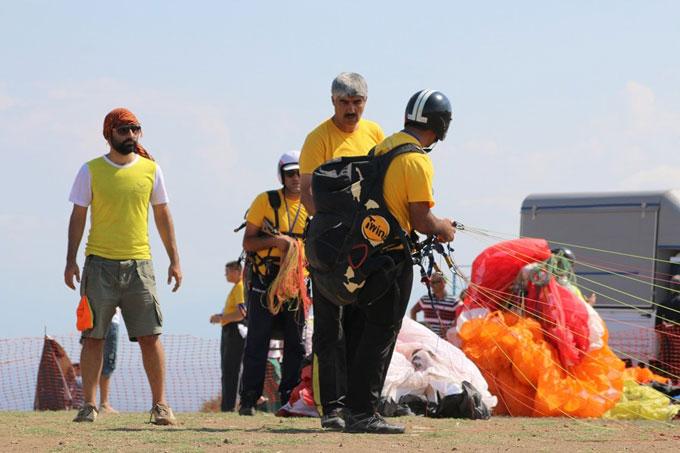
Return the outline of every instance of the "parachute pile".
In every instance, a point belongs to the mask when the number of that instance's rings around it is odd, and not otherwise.
[[[463,351],[479,368],[489,385],[489,391],[499,398],[494,413],[516,416],[550,416],[601,417],[619,401],[623,388],[623,371],[626,365],[607,347],[607,332],[604,322],[583,298],[564,268],[556,263],[546,241],[541,239],[518,239],[499,243],[486,249],[473,263],[471,279],[464,305],[466,310],[459,319],[457,327]]]
[[[477,367],[462,351],[424,326],[409,318],[404,318],[397,339],[395,350],[390,363],[381,395],[388,401],[400,402],[406,397],[415,397],[431,403],[440,409],[438,413],[447,412],[443,407],[446,403],[445,398],[457,395],[462,395],[467,392],[466,387],[478,396],[465,404],[467,410],[461,411],[452,416],[459,418],[488,418],[490,411],[497,403],[497,399],[489,392],[487,383]],[[447,417],[433,413],[431,416]]]

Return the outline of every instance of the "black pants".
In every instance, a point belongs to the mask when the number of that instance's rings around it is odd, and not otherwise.
[[[319,291],[314,291],[313,295],[314,319],[313,342],[314,365],[313,382],[315,404],[322,415],[327,413],[334,409],[345,407],[347,391],[347,377],[349,373],[349,367],[353,361],[357,343],[361,336],[363,328],[363,318],[357,307],[353,305],[339,307],[321,295]]]
[[[247,300],[248,320],[248,332],[245,343],[241,384],[241,398],[243,406],[254,406],[258,398],[262,395],[269,344],[274,327],[279,327],[283,333],[283,352],[282,377],[279,386],[279,393],[281,397],[281,404],[285,404],[294,388],[300,381],[301,364],[304,356],[304,345],[302,341],[302,332],[304,325],[304,311],[301,305],[296,311],[290,311],[286,307],[274,317],[267,308],[266,291],[275,276],[269,278],[253,275]]]
[[[356,341],[356,348],[353,359],[349,366],[347,397],[346,406],[355,414],[359,413],[374,414],[377,410],[377,406],[402,322],[410,297],[413,275],[412,264],[402,256],[394,255],[396,263],[403,262],[399,271],[394,278],[394,285],[381,297],[368,303],[362,303],[358,307],[364,322],[360,336]]]
[[[235,402],[238,389],[239,376],[241,367],[244,345],[244,340],[241,336],[238,329],[238,323],[233,322],[222,327],[220,351],[221,353],[221,366],[222,378],[221,376],[222,392],[221,411],[233,411],[235,407]]]

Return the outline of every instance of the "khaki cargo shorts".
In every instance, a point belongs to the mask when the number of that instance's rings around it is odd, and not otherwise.
[[[104,339],[106,335],[117,306],[121,308],[121,312],[131,341],[136,341],[137,337],[162,334],[162,315],[157,297],[153,268],[151,260],[112,260],[93,255],[86,257],[80,289],[81,295],[87,295],[93,314],[93,328],[83,332],[82,336],[87,338]]]

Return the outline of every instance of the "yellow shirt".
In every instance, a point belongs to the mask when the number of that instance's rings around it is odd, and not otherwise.
[[[337,157],[365,155],[377,144],[384,140],[384,133],[378,124],[369,120],[361,119],[358,128],[354,132],[348,133],[341,131],[333,122],[331,118],[322,123],[307,136],[302,148],[299,162],[301,174],[311,174],[317,167],[330,160]]]
[[[223,317],[221,324],[223,326],[227,324],[224,319],[224,317],[237,311],[238,309],[238,304],[244,303],[244,289],[242,280],[233,286],[226,300],[222,315]]]
[[[302,234],[306,225],[307,213],[300,200],[293,200],[288,198],[284,198],[283,192],[280,188],[278,192],[281,200],[281,204],[278,210],[279,226],[278,228],[281,233],[291,233]],[[263,192],[254,200],[249,209],[245,220],[261,229],[266,218],[274,227],[275,223],[274,212],[269,202],[269,198],[267,192]],[[280,257],[281,253],[278,248],[272,248],[269,256],[276,257]],[[264,249],[256,252],[261,257],[267,257],[270,249]],[[264,267],[260,267],[260,272],[265,272]]]
[[[410,220],[409,203],[420,202],[428,202],[430,207],[435,206],[432,188],[432,183],[434,172],[432,162],[427,154],[412,152],[398,156],[392,160],[385,176],[383,191],[386,204],[389,210],[395,217],[405,232],[410,233],[412,229]],[[411,143],[421,147],[419,141],[414,137],[404,132],[399,132],[390,136],[376,146],[376,155],[381,155],[403,144]]]
[[[156,163],[148,159],[138,158],[134,166],[120,168],[111,165],[101,156],[87,163],[91,178],[92,193],[90,227],[85,253],[115,260],[136,259],[151,259],[148,230],[148,211],[156,173]]]

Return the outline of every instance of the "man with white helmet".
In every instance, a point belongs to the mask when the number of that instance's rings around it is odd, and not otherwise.
[[[248,332],[245,345],[240,395],[241,396],[240,415],[254,415],[256,402],[262,394],[264,382],[266,361],[273,327],[282,328],[284,341],[282,375],[279,389],[282,405],[287,401],[293,389],[299,382],[300,370],[305,350],[302,340],[302,330],[304,326],[304,311],[301,304],[297,304],[298,309],[286,308],[276,315],[271,314],[267,305],[267,290],[278,274],[281,258],[287,251],[291,243],[301,237],[307,220],[307,213],[300,200],[299,150],[282,154],[277,166],[277,175],[282,185],[280,189],[264,192],[257,196],[248,210],[243,241],[243,249],[250,254],[251,277],[247,291]]]

